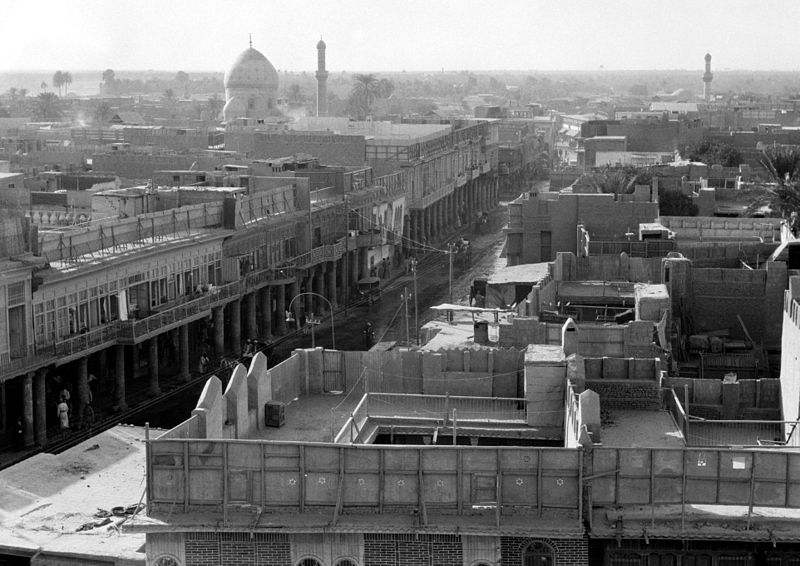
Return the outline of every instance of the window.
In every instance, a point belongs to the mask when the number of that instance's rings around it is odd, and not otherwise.
[[[356,560],[349,558],[342,558],[335,562],[335,566],[358,566]]]
[[[523,551],[522,556],[522,566],[551,566],[555,563],[554,558],[554,550],[547,544],[540,541],[531,542]]]
[[[472,481],[472,500],[474,504],[492,504],[496,503],[496,497],[497,477],[493,475],[482,475],[474,474]]]
[[[301,559],[301,560],[297,562],[296,566],[322,566],[322,563],[317,559],[313,557],[306,557]]]
[[[172,556],[159,556],[154,562],[154,566],[180,566],[178,559]]]

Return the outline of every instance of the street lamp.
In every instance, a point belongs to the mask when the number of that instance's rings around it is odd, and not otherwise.
[[[289,314],[286,319],[287,323],[294,321],[291,308],[294,301],[300,297],[309,295],[318,297],[325,301],[328,304],[330,311],[332,338],[332,346],[334,350],[336,349],[335,340],[334,311],[333,307],[329,300],[320,294],[313,292],[301,292],[292,298],[287,308]],[[315,348],[315,333],[314,329],[315,325],[319,323],[319,321],[313,321],[309,316],[309,324],[311,325],[312,343],[312,348]]]
[[[416,343],[418,347],[420,345],[419,328],[418,311],[418,307],[417,274],[417,266],[418,262],[416,257],[412,257],[410,263],[413,276],[414,289],[413,293],[414,299],[415,332],[416,338]]]

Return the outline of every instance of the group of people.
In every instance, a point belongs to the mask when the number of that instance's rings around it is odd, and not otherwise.
[[[389,258],[383,258],[379,263],[371,266],[370,271],[370,277],[378,277],[382,279],[388,278],[391,274],[392,265]]]

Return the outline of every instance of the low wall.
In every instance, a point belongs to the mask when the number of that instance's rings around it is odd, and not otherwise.
[[[729,411],[734,412],[736,419],[753,420],[781,420],[781,384],[780,379],[740,379],[734,384],[725,385],[737,389],[727,393],[728,402],[736,406],[729,407]],[[708,419],[725,419],[725,401],[726,395],[723,391],[723,384],[721,380],[672,377],[667,377],[664,381],[664,387],[673,388],[683,404],[688,395],[688,403],[687,412],[692,416]]]
[[[600,357],[604,356],[621,357],[654,358],[660,355],[660,350],[652,342],[654,323],[649,321],[634,321],[623,325],[588,323],[578,323],[578,354],[587,357]],[[539,344],[560,345],[563,324],[543,322],[536,317],[515,317],[508,321],[499,325],[499,345],[503,347],[523,349],[530,344]]]
[[[780,241],[780,219],[774,218],[733,218],[699,217],[663,216],[658,219],[661,224],[674,232],[678,241],[726,240],[731,241],[760,239],[764,241]]]
[[[661,389],[658,382],[639,380],[625,380],[621,381],[609,380],[590,380],[586,379],[586,388],[599,394],[601,410],[620,409],[655,410],[661,409]]]
[[[448,393],[452,395],[513,398],[520,396],[523,355],[518,349],[494,349],[474,348],[469,350],[443,350],[434,352],[404,351],[376,352],[372,351],[363,353],[364,379],[366,390],[371,392],[442,395]]]

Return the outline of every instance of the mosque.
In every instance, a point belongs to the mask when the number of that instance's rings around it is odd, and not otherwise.
[[[240,54],[225,74],[224,79],[226,102],[223,111],[224,121],[229,122],[235,119],[246,119],[251,123],[262,123],[267,117],[281,115],[276,105],[279,77],[277,71],[268,59],[260,52],[252,47],[252,39],[250,39],[249,47]],[[327,115],[327,92],[326,85],[328,74],[325,67],[325,43],[320,39],[317,45],[318,59],[318,67],[316,72],[317,86],[317,116]]]
[[[278,73],[268,59],[260,52],[252,47],[252,39],[248,48],[239,55],[224,77],[224,82],[226,101],[223,111],[224,120],[228,122],[238,118],[244,118],[257,123],[277,114],[276,102],[279,79]]]

